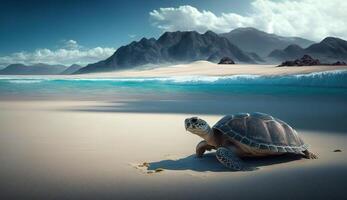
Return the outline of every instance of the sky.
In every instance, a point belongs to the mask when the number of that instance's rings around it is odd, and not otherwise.
[[[158,38],[164,31],[191,30],[202,32],[209,30],[219,33],[226,32],[239,27],[254,27],[267,32],[287,36],[300,36],[317,42],[328,36],[334,36],[347,39],[347,1],[343,0],[232,0],[130,0],[123,1],[111,0],[0,0],[0,65],[5,65],[13,63],[22,63],[26,64],[42,62],[52,64],[62,64],[69,65],[74,63],[83,64],[95,62],[106,58],[113,54],[117,48],[134,40],[139,40],[143,37],[153,37]]]

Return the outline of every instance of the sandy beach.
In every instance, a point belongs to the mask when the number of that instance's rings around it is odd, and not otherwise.
[[[85,77],[83,78],[92,77],[156,77],[179,76],[218,76],[241,75],[264,75],[269,76],[278,75],[301,74],[337,70],[346,70],[347,66],[311,66],[289,67],[277,67],[276,65],[240,64],[230,65],[222,64],[218,64],[206,61],[197,61],[192,63],[186,64],[171,65],[163,67],[158,67],[150,69],[134,69],[114,72],[102,73],[98,73],[79,75],[73,75],[73,77]]]
[[[314,77],[312,74],[298,80],[295,75],[283,80],[280,75],[299,74],[336,70],[346,70],[345,66],[278,67],[267,65],[218,65],[203,61],[195,63],[150,69],[142,69],[105,73],[78,75],[50,76],[7,76],[0,81],[0,199],[7,199],[223,199],[278,199],[279,195],[283,199],[346,199],[344,181],[347,180],[347,139],[346,116],[347,110],[345,82],[345,73],[330,73],[325,76]],[[213,152],[208,153],[201,160],[195,156],[195,146],[201,139],[185,131],[183,122],[185,118],[193,116],[202,117],[212,125],[225,115],[240,112],[264,112],[280,118],[293,126],[310,146],[310,150],[320,157],[316,160],[303,159],[299,156],[283,156],[260,159],[245,159],[247,171],[233,172],[226,169],[217,161]],[[229,79],[225,82],[208,81],[211,76],[225,76],[234,75],[266,75],[252,79]],[[200,76],[205,82],[195,83],[194,78],[175,82],[177,76]],[[163,79],[146,79],[146,77],[171,77],[174,81]],[[129,81],[126,77],[138,77]]]
[[[311,150],[319,155],[319,160],[308,160],[289,156],[261,159],[251,159],[244,161],[254,170],[241,172],[231,172],[222,167],[216,160],[212,152],[200,160],[194,156],[195,145],[200,141],[198,137],[188,134],[183,127],[183,120],[192,114],[112,111],[111,107],[117,103],[94,101],[2,101],[0,105],[0,161],[1,199],[106,199],[201,199],[222,198],[245,199],[256,198],[277,199],[279,195],[284,199],[345,199],[344,184],[347,177],[346,134],[331,132],[321,132],[304,129],[297,130],[311,147]],[[214,124],[222,115],[200,115],[210,123]],[[156,173],[147,173],[159,168],[164,171]],[[149,163],[149,168],[138,166],[145,162]],[[332,152],[340,148],[343,152]],[[96,108],[104,108],[98,112]]]

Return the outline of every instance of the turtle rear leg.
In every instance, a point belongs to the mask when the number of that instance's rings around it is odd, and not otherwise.
[[[219,147],[216,152],[216,156],[217,160],[221,163],[226,167],[232,170],[237,171],[242,170],[243,168],[243,164],[239,157],[231,150],[227,148],[223,147]]]
[[[318,156],[311,152],[307,150],[306,150],[302,152],[304,153],[304,158],[309,159],[318,159]]]

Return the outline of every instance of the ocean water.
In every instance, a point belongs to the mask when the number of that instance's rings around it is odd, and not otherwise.
[[[261,112],[268,113],[295,125],[295,127],[303,129],[347,133],[346,123],[347,119],[347,70],[343,71],[334,71],[297,75],[269,76],[240,75],[219,77],[209,76],[190,76],[168,77],[136,78],[79,78],[72,76],[0,76],[0,100],[75,100],[79,101],[88,100],[107,103],[107,105],[97,105],[85,108],[81,107],[71,109],[72,111],[93,112],[123,112],[146,113],[172,113],[194,115],[206,114],[221,115],[239,112]]]
[[[70,108],[66,110],[81,112],[101,112],[154,113],[187,114],[187,116],[204,114],[221,115],[242,112],[262,112],[270,114],[290,123],[299,129],[347,133],[347,70],[345,71],[335,71],[296,75],[270,76],[239,75],[222,77],[202,76],[135,78],[79,78],[71,76],[0,76],[0,100],[28,100],[59,100],[96,101],[95,106]]]
[[[297,75],[270,76],[248,75],[237,75],[220,77],[208,76],[190,76],[168,77],[136,78],[75,78],[67,76],[62,77],[28,76],[0,76],[0,98],[13,97],[50,98],[54,98],[58,97],[63,98],[75,97],[80,99],[97,97],[99,98],[103,97],[108,98],[127,95],[137,95],[141,94],[146,95],[150,94],[155,95],[182,95],[186,96],[193,95],[273,95],[301,96],[313,95],[326,95],[339,97],[343,98],[347,96],[347,71],[340,70]]]

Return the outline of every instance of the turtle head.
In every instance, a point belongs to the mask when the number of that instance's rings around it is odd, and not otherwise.
[[[186,130],[192,133],[204,138],[210,133],[211,129],[207,122],[202,119],[201,119],[197,117],[193,117],[185,119],[185,126]]]

